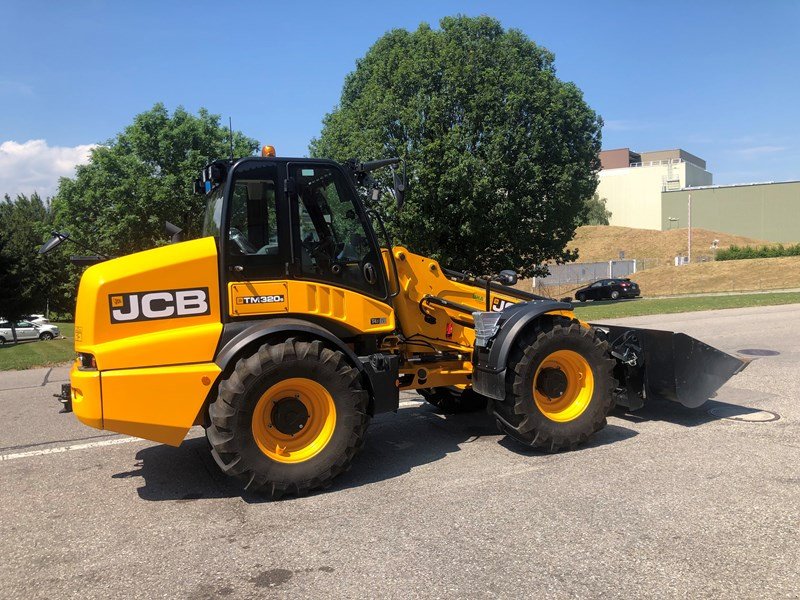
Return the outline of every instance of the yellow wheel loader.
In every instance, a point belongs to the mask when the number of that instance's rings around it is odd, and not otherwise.
[[[521,443],[549,452],[575,447],[603,427],[615,403],[634,410],[653,397],[698,406],[744,365],[741,361],[682,334],[616,326],[591,325],[576,318],[570,305],[513,289],[514,272],[479,277],[449,270],[433,260],[392,244],[376,212],[368,208],[369,192],[378,193],[371,171],[392,168],[399,202],[406,186],[397,158],[364,163],[265,156],[215,161],[205,167],[195,186],[206,198],[204,237],[97,263],[83,273],[78,294],[75,328],[76,360],[62,398],[66,408],[87,425],[178,446],[192,426],[204,426],[214,459],[223,472],[240,478],[246,488],[275,498],[322,488],[347,469],[364,442],[367,425],[374,415],[398,410],[400,390],[416,390],[438,408],[447,412],[486,409],[502,432]],[[46,251],[68,237],[60,233],[41,249]]]

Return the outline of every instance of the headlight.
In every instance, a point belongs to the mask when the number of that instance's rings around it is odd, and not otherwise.
[[[475,338],[475,345],[481,347],[486,347],[488,343],[498,332],[500,327],[501,313],[497,312],[474,312],[472,315],[474,319],[476,340]]]

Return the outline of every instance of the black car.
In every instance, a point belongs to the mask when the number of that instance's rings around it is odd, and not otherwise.
[[[615,300],[621,298],[632,298],[640,296],[640,289],[638,285],[627,278],[613,278],[599,280],[586,287],[580,289],[575,292],[575,298],[579,301],[609,299]]]

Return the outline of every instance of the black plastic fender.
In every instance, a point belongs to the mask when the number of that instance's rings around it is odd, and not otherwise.
[[[499,331],[490,344],[488,348],[476,347],[473,356],[473,389],[480,394],[496,399],[501,400],[505,398],[505,375],[510,352],[518,336],[530,325],[546,313],[553,311],[572,311],[572,304],[550,300],[532,300],[532,301],[511,305],[502,311]]]
[[[399,389],[396,384],[399,367],[398,357],[380,354],[360,357],[339,337],[321,325],[300,319],[278,317],[269,319],[254,321],[239,321],[225,325],[219,347],[214,361],[224,373],[232,369],[241,352],[250,346],[254,346],[276,335],[283,337],[298,333],[323,340],[342,352],[359,371],[368,385],[372,400],[372,414],[397,410],[399,406]]]

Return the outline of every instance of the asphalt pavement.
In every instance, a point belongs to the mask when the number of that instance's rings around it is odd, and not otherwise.
[[[200,430],[194,430],[179,449],[84,427],[71,415],[58,414],[57,394],[68,373],[65,368],[0,373],[0,404],[6,414],[0,436],[0,598],[646,598],[800,598],[800,392],[800,304],[624,319],[617,322],[685,332],[726,351],[754,359],[702,408],[690,410],[674,404],[652,404],[631,415],[613,413],[608,426],[578,451],[549,455],[524,449],[500,435],[485,413],[444,417],[413,394],[405,394],[400,411],[373,419],[364,451],[330,489],[303,498],[269,502],[244,494],[216,468]]]

